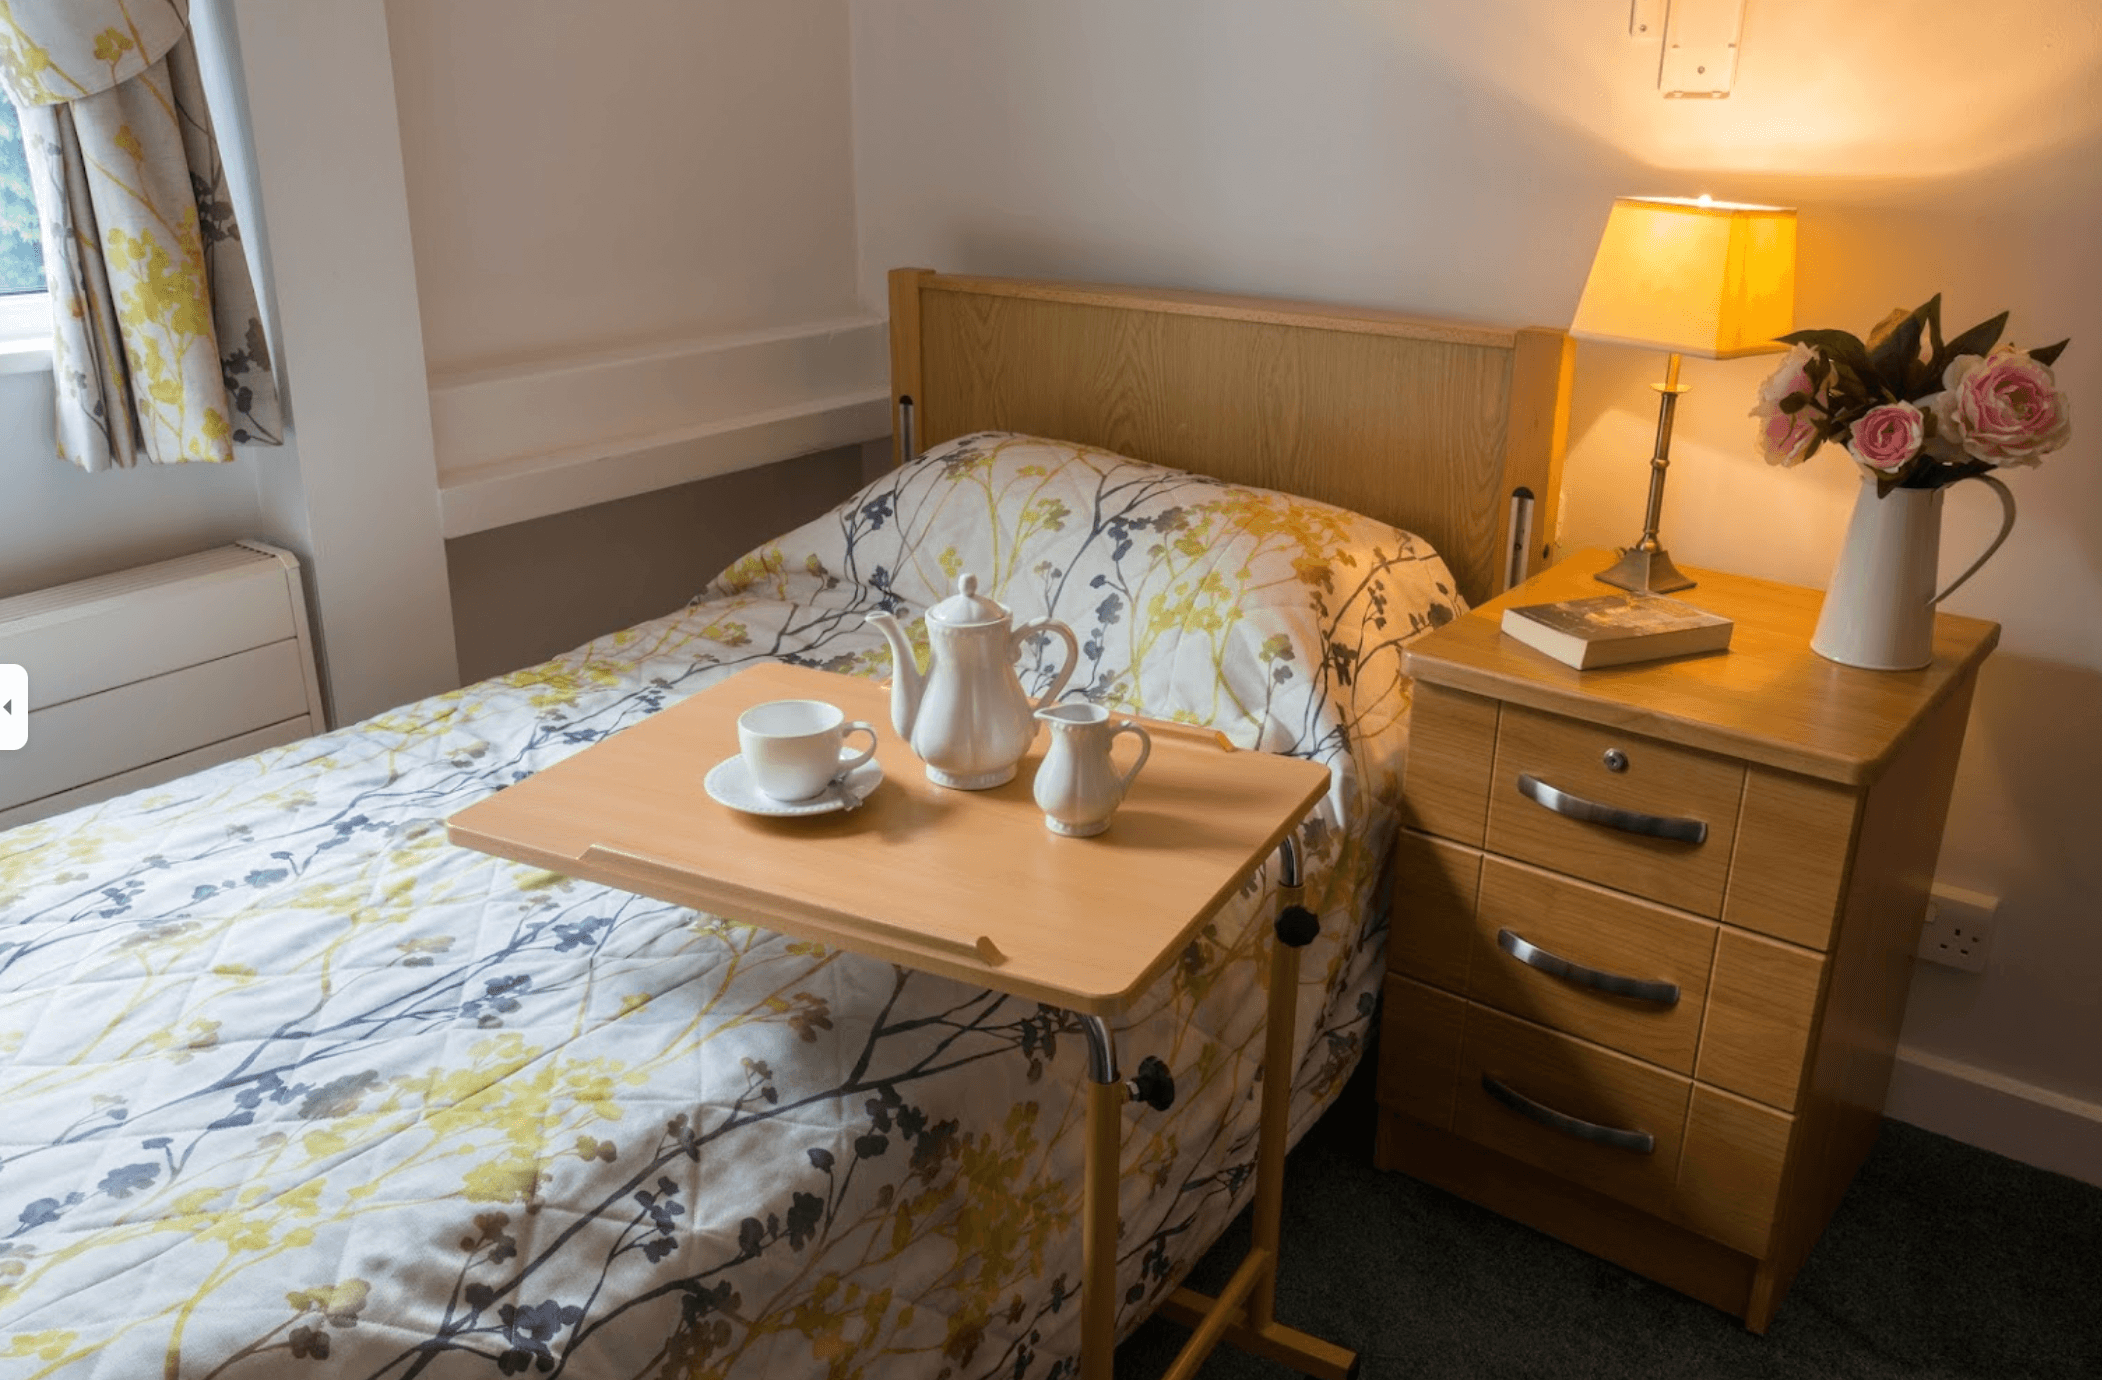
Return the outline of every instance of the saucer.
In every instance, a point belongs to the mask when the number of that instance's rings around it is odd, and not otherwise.
[[[850,772],[841,780],[812,800],[791,802],[778,801],[760,792],[752,781],[741,753],[722,760],[708,773],[703,783],[707,793],[717,802],[741,812],[763,816],[792,817],[830,813],[859,806],[884,780],[884,772],[880,760],[873,758]]]

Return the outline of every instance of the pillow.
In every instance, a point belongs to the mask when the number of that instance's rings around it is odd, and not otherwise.
[[[1081,663],[1065,691],[1121,710],[1219,727],[1240,746],[1322,757],[1321,738],[1388,719],[1400,703],[1401,643],[1465,610],[1442,558],[1413,535],[1334,506],[1139,462],[1086,446],[990,431],[957,438],[871,484],[829,513],[752,552],[717,578],[713,595],[768,593],[788,601],[900,612],[924,656],[924,612],[968,571],[1021,622],[1050,615],[1070,624],[1082,644]],[[1064,650],[1056,639],[1041,636],[1023,657],[1022,677],[1033,693],[1050,683]],[[889,653],[878,644],[840,668],[887,675]]]

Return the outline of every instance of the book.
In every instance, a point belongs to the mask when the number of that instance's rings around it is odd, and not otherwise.
[[[1613,594],[1603,596],[1507,608],[1502,617],[1502,632],[1578,670],[1728,649],[1734,622],[1679,601],[1653,595]]]

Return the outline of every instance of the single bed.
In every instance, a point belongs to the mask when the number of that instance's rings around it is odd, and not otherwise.
[[[1358,1059],[1381,971],[1380,872],[1393,822],[1406,703],[1399,644],[1505,584],[1550,518],[1567,370],[1559,333],[1481,330],[1279,303],[900,272],[892,277],[893,367],[905,464],[819,520],[753,550],[689,607],[535,667],[153,790],[0,835],[0,1375],[1056,1375],[1078,1343],[1080,1039],[1066,1014],[448,846],[446,815],[760,658],[882,676],[889,653],[860,617],[877,606],[919,614],[968,568],[1021,616],[1060,615],[1082,633],[1084,666],[1067,693],[1219,728],[1241,745],[1321,760],[1335,784],[1300,836],[1324,933],[1303,961],[1294,1128],[1317,1116]],[[1142,1318],[1231,1217],[1251,1185],[1267,879],[1230,905],[1132,1016],[1128,1047],[1166,1057],[1181,1093],[1166,1115],[1134,1107],[1124,1121],[1123,1326]]]

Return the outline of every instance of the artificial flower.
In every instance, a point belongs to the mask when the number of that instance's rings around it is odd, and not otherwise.
[[[1873,408],[1853,424],[1847,449],[1859,463],[1881,474],[1895,473],[1919,453],[1925,438],[1926,423],[1923,411],[1908,402],[1895,402]]]

